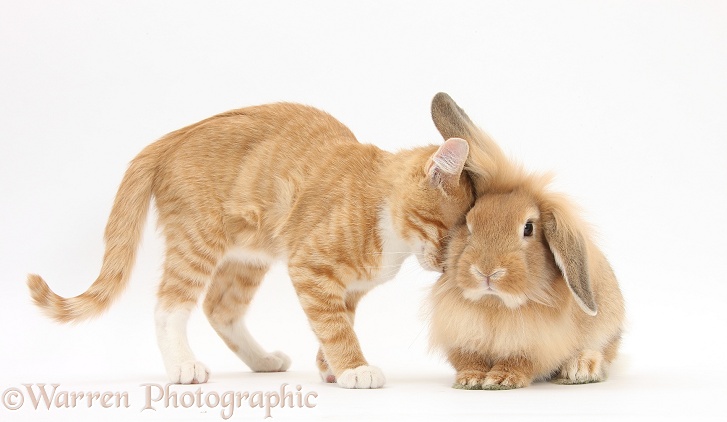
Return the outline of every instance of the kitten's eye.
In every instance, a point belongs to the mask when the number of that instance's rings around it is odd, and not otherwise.
[[[523,234],[525,237],[529,237],[533,235],[533,226],[532,222],[527,222],[525,225]]]

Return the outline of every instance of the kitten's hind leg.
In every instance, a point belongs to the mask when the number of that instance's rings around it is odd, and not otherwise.
[[[188,344],[187,333],[187,320],[209,280],[216,263],[211,253],[197,252],[193,246],[183,243],[177,243],[167,249],[164,273],[158,292],[158,302],[155,314],[157,338],[167,372],[171,382],[183,384],[205,383],[210,375],[207,367],[196,359]]]
[[[194,384],[203,383],[208,380],[210,371],[207,367],[196,359],[189,346],[186,332],[187,322],[193,306],[178,307],[170,311],[160,304],[157,308],[155,314],[157,338],[169,379],[172,383],[181,384]]]
[[[203,308],[211,325],[232,351],[252,370],[256,372],[279,372],[286,371],[290,365],[290,358],[281,352],[268,353],[254,339],[246,326],[244,318],[251,301],[269,267],[258,263],[250,263],[230,260],[222,263],[216,271],[204,302]]]

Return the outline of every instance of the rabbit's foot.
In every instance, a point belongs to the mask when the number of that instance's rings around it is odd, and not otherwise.
[[[478,390],[482,389],[482,384],[484,383],[486,376],[486,372],[479,370],[470,369],[466,370],[462,370],[457,372],[455,383],[453,384],[453,388],[459,389]]]
[[[565,362],[556,375],[551,381],[555,383],[572,385],[573,384],[582,384],[600,382],[606,380],[606,367],[607,365],[601,352],[592,350],[584,350],[581,353]]]
[[[497,364],[488,372],[482,385],[482,389],[487,390],[498,390],[522,388],[528,386],[532,381],[531,367],[530,363],[521,359],[513,362],[506,362]]]

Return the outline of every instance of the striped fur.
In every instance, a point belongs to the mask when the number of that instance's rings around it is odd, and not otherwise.
[[[351,324],[359,298],[375,285],[394,276],[405,257],[414,252],[426,268],[440,269],[447,230],[462,221],[473,200],[473,187],[463,170],[469,149],[467,142],[454,138],[439,146],[429,146],[392,153],[359,142],[345,126],[322,111],[299,105],[283,103],[232,110],[176,131],[145,148],[131,163],[119,189],[105,232],[106,250],[99,277],[85,293],[69,299],[54,294],[40,276],[30,275],[27,282],[36,305],[58,322],[78,322],[100,314],[121,294],[131,271],[150,201],[153,196],[166,243],[163,277],[159,285],[156,318],[158,339],[170,381],[180,383],[206,382],[210,371],[194,357],[186,339],[186,320],[205,291],[203,308],[210,322],[229,347],[254,371],[283,371],[291,361],[281,352],[268,353],[255,342],[244,324],[244,315],[270,264],[278,259],[288,263],[290,277],[312,328],[322,345],[318,360],[322,376],[345,387],[371,388],[383,385],[383,374],[366,362]]]

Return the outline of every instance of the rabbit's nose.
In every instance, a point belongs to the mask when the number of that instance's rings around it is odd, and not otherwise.
[[[491,271],[489,275],[485,273],[475,266],[471,266],[471,273],[478,279],[482,281],[482,286],[487,289],[491,289],[491,283],[500,279],[505,275],[507,271],[503,268],[497,268],[493,271]]]
[[[489,275],[484,275],[484,280],[483,287],[484,287],[489,290],[493,290],[491,283],[498,280],[503,277],[506,273],[506,270],[497,268],[499,269],[494,271]]]
[[[496,268],[490,275],[486,276],[488,279],[497,280],[505,276],[507,272],[507,270],[503,268]]]

